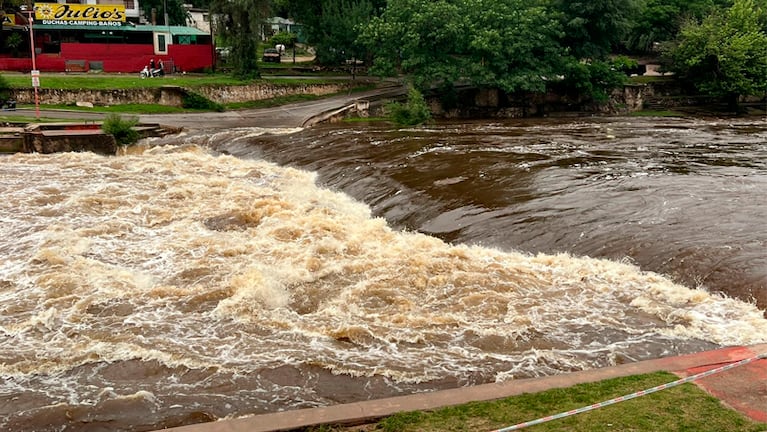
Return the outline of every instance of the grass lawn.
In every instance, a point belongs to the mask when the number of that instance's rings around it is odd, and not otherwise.
[[[70,75],[59,73],[42,73],[40,79],[41,88],[51,88],[71,90],[82,89],[96,90],[101,89],[107,90],[116,89],[147,88],[158,87],[168,85],[187,87],[192,87],[206,85],[243,85],[249,83],[224,75],[168,75],[158,78],[141,79],[137,74],[96,74]],[[3,73],[2,75],[12,88],[31,88],[31,79],[29,75],[16,73]]]
[[[207,110],[184,109],[186,108],[155,104],[128,104],[108,106],[81,107],[73,104],[40,104],[40,110],[61,110],[72,111],[93,112],[114,113],[133,114],[137,115],[142,114],[168,114],[190,112],[202,112]],[[34,105],[23,104],[17,106],[20,108],[34,108]]]
[[[381,420],[374,424],[352,427],[332,426],[328,425],[309,428],[304,432],[360,431],[407,432],[490,431],[584,407],[677,380],[675,375],[665,372],[649,374],[624,377],[531,394],[526,394],[494,401],[473,403],[426,412],[401,413]],[[767,432],[767,424],[753,421],[735,411],[724,407],[719,400],[710,396],[691,383],[675,387],[584,413],[528,427],[522,430],[531,432],[554,431],[587,432],[613,432],[620,431],[643,432]]]
[[[33,114],[29,116],[6,116],[0,115],[0,123],[19,126],[17,127],[23,127],[31,123],[58,123],[63,121],[70,122],[80,122],[84,123],[93,122],[93,120],[85,119],[68,119],[64,120],[60,118],[49,117],[41,116],[38,120]]]
[[[105,90],[143,88],[155,88],[165,86],[177,86],[187,88],[191,88],[209,85],[220,85],[224,86],[245,85],[255,83],[267,83],[275,85],[299,85],[338,82],[325,79],[292,79],[286,78],[245,81],[235,79],[228,75],[222,74],[189,74],[185,75],[177,74],[156,78],[141,79],[137,74],[104,74],[70,75],[58,73],[43,73],[40,78],[41,88],[52,88],[68,90],[86,89],[93,90]],[[31,77],[25,74],[5,72],[1,74],[12,88],[31,88]]]

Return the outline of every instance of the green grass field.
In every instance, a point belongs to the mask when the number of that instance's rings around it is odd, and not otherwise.
[[[165,86],[177,86],[192,90],[202,86],[233,86],[253,84],[265,84],[288,87],[340,83],[338,78],[333,79],[321,77],[275,77],[247,81],[237,80],[226,74],[206,74],[168,75],[164,77],[142,79],[136,74],[80,74],[72,75],[60,73],[43,73],[40,79],[42,88],[53,88],[67,90],[116,90],[146,88],[155,88]],[[46,104],[42,103],[40,109],[94,112],[136,114],[161,114],[206,111],[154,104],[127,104],[110,106],[80,107],[73,104],[66,105]],[[225,104],[224,109],[229,110],[272,107],[290,103],[314,100],[334,95],[317,96],[308,94],[298,94],[242,103]],[[31,77],[26,74],[7,72],[0,74],[8,83],[11,88],[31,88]],[[373,84],[361,83],[348,91],[355,92],[369,90],[376,86]],[[19,104],[18,108],[30,108],[32,106]]]
[[[526,394],[494,401],[473,403],[426,412],[412,412],[398,414],[367,425],[351,427],[326,425],[309,428],[303,432],[366,431],[399,432],[472,432],[491,431],[594,404],[677,380],[675,375],[663,372],[625,377],[530,394]],[[753,421],[739,413],[724,406],[718,401],[691,383],[679,386],[584,413],[524,428],[526,432],[560,431],[577,432],[748,432],[767,432],[767,424]]]
[[[165,86],[175,86],[190,88],[212,85],[230,86],[263,83],[268,83],[274,85],[300,85],[329,83],[334,81],[322,78],[312,79],[299,79],[281,78],[247,81],[237,80],[226,74],[177,74],[156,78],[141,79],[138,74],[95,74],[69,75],[61,73],[42,73],[40,79],[41,88],[52,88],[68,90],[76,90],[80,89],[97,90],[131,89],[136,88],[155,88]],[[6,72],[1,74],[12,88],[28,88],[32,87],[30,75]]]
[[[138,72],[134,74],[107,74],[71,75],[60,73],[42,73],[40,79],[41,88],[51,88],[71,90],[82,89],[101,90],[161,87],[167,85],[174,85],[184,87],[193,87],[205,85],[243,85],[249,83],[237,80],[227,75],[169,75],[159,78],[140,79]],[[31,77],[25,74],[5,72],[1,74],[12,88],[31,88]]]

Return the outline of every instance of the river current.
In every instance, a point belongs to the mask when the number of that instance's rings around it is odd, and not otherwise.
[[[327,125],[305,130],[234,129],[223,132],[189,133],[148,142],[121,155],[109,157],[88,153],[24,154],[0,157],[0,431],[141,431],[258,413],[311,407],[593,368],[726,346],[767,342],[767,121],[760,119],[579,118],[445,123],[403,130],[382,124]]]

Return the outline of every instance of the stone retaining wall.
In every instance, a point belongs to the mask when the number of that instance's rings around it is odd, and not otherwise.
[[[184,89],[172,86],[157,88],[108,90],[65,90],[40,88],[38,91],[40,102],[44,104],[59,104],[66,105],[81,102],[89,102],[95,105],[103,106],[129,104],[160,104],[170,106],[181,106]],[[13,91],[13,96],[19,104],[34,104],[34,89],[17,89]]]
[[[646,109],[651,105],[657,105],[663,109],[668,109],[677,106],[687,106],[706,102],[700,98],[685,96],[676,82],[648,84],[631,84],[615,89],[605,102],[586,102],[580,97],[552,92],[528,94],[523,96],[505,94],[497,89],[483,89],[469,88],[457,93],[455,106],[450,109],[445,109],[438,94],[426,97],[432,112],[436,117],[453,118],[518,118],[547,115],[554,113],[565,113],[582,114],[586,113],[609,114],[625,114]]]
[[[40,88],[38,91],[40,102],[46,104],[59,104],[66,105],[81,102],[88,102],[98,106],[133,104],[159,104],[169,106],[181,107],[184,96],[188,90],[177,86],[165,86],[158,88],[127,89],[117,90],[64,90]],[[191,90],[213,101],[220,103],[234,103],[268,99],[281,96],[308,94],[320,96],[339,92],[350,89],[353,83],[343,82],[338,83],[290,85],[264,84],[255,84],[239,86],[209,86],[197,87]],[[13,96],[18,104],[34,104],[34,89],[17,89],[13,91]]]
[[[341,92],[349,89],[356,83],[340,82],[339,83],[287,85],[263,84],[258,84],[239,86],[208,86],[195,88],[194,91],[213,101],[220,103],[235,103],[269,99],[277,97],[303,94],[321,96]]]

